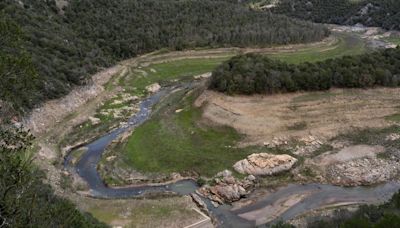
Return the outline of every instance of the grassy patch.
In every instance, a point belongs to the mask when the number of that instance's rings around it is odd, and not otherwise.
[[[390,37],[384,38],[384,40],[397,45],[400,45],[400,37],[396,36],[392,36]]]
[[[320,155],[326,152],[331,151],[334,149],[331,145],[327,144],[322,144],[324,145],[321,145],[318,149],[313,152],[312,157],[315,157]]]
[[[376,145],[389,146],[391,147],[397,144],[398,144],[398,140],[394,141],[387,141],[386,139],[387,135],[392,134],[390,133],[395,133],[399,134],[400,132],[400,127],[395,125],[390,127],[384,128],[377,128],[359,129],[355,129],[352,131],[348,133],[337,136],[336,139],[349,141],[353,143],[353,144],[357,144]]]
[[[386,160],[392,159],[392,154],[386,151],[385,152],[377,154],[377,158],[382,159],[388,159]]]
[[[185,77],[189,77],[201,74],[212,71],[213,69],[224,61],[230,57],[219,57],[217,58],[200,58],[177,60],[163,63],[153,64],[147,67],[140,69],[140,71],[132,71],[131,77],[126,77],[126,80],[121,81],[120,85],[125,87],[129,92],[136,95],[145,93],[145,87],[152,84],[157,82],[161,84],[175,79],[179,79]]]
[[[136,129],[123,151],[126,157],[127,162],[140,171],[149,172],[158,172],[165,173],[176,172],[195,171],[206,176],[213,175],[217,172],[231,166],[234,162],[248,155],[239,149],[234,148],[234,142],[240,139],[240,135],[230,128],[224,127],[211,128],[206,126],[199,126],[197,122],[201,115],[201,110],[191,106],[191,96],[179,102],[176,108],[185,108],[182,112],[176,113],[170,108],[173,104],[173,100],[167,101],[169,106],[151,120]]]
[[[317,175],[317,173],[310,167],[305,167],[301,170],[301,174],[306,177],[316,177]]]
[[[396,113],[398,114],[395,114],[385,117],[385,120],[396,122],[400,122],[400,113]]]
[[[200,122],[202,109],[191,106],[196,95],[187,91],[180,91],[171,95],[165,100],[157,106],[152,119],[137,128],[126,144],[122,149],[123,159],[127,164],[142,172],[163,173],[180,172],[182,173],[194,171],[204,176],[212,176],[222,170],[231,168],[234,163],[239,160],[254,152],[258,152],[259,148],[236,148],[235,144],[243,137],[232,128],[221,126],[208,126]],[[183,109],[183,112],[175,113],[176,109]]]
[[[281,60],[286,62],[295,64],[303,62],[315,62],[322,61],[327,59],[336,58],[348,55],[355,55],[364,53],[366,50],[365,44],[361,38],[355,35],[341,33],[337,33],[338,41],[330,46],[325,46],[313,47],[307,48],[293,52],[282,53],[278,53],[269,55],[270,57]]]
[[[101,221],[114,226],[117,224],[129,227],[163,227],[165,226],[174,227],[178,226],[179,222],[188,225],[200,219],[200,215],[192,209],[192,203],[187,198],[181,197],[175,197],[159,200],[110,200],[87,200],[87,206],[85,205],[87,211],[89,212],[95,217]]]

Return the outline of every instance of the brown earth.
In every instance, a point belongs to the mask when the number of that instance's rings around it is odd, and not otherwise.
[[[203,118],[206,122],[210,122],[220,125],[226,125],[235,128],[238,132],[243,133],[247,138],[241,143],[245,145],[254,144],[263,145],[272,141],[276,138],[287,139],[305,137],[311,135],[315,136],[319,139],[331,138],[354,128],[363,128],[384,127],[392,124],[384,118],[397,112],[400,99],[400,88],[377,88],[368,90],[358,89],[335,89],[325,92],[301,93],[284,94],[265,96],[260,95],[250,96],[228,96],[212,91],[206,91],[196,100],[195,105],[199,106],[203,105],[204,110]]]

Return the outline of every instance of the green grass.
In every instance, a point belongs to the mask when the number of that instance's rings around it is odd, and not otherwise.
[[[398,114],[395,114],[385,117],[385,120],[395,122],[400,122],[400,113],[396,113]]]
[[[171,226],[179,224],[180,220],[201,218],[199,214],[191,208],[191,202],[182,197],[170,197],[172,198],[154,199],[137,199],[115,200],[108,200],[86,199],[82,202],[79,202],[85,204],[84,206],[88,212],[101,221],[110,225],[115,225],[115,223],[125,224],[126,227],[163,227],[166,223]],[[174,225],[174,220],[176,221]]]
[[[254,150],[247,148],[235,148],[234,146],[241,137],[234,129],[226,127],[212,127],[198,123],[201,116],[201,109],[191,106],[195,95],[185,96],[183,90],[172,95],[165,101],[156,108],[158,109],[152,119],[136,129],[122,150],[125,162],[136,169],[143,172],[163,173],[180,172],[182,173],[194,171],[204,176],[211,176],[224,169],[231,168],[234,163],[250,154]],[[185,109],[179,113],[175,113],[175,110],[181,108]]]
[[[315,62],[322,61],[327,59],[336,58],[348,55],[355,55],[364,53],[366,51],[366,47],[364,42],[358,36],[349,34],[337,33],[338,41],[334,45],[330,46],[323,46],[306,48],[295,52],[281,53],[273,54],[269,55],[270,57],[281,60],[286,62],[295,64],[305,62]]]
[[[316,157],[326,152],[331,151],[334,149],[330,144],[324,144],[322,145],[316,150],[312,153],[312,157]]]
[[[154,64],[144,68],[139,69],[145,71],[147,75],[142,75],[144,74],[137,72],[133,72],[133,77],[127,77],[127,80],[120,81],[120,85],[124,86],[127,90],[134,94],[143,94],[146,86],[150,85],[157,82],[161,84],[172,80],[179,79],[186,77],[189,77],[209,72],[213,70],[217,66],[223,62],[229,59],[229,57],[219,57],[215,58],[200,58],[177,60],[169,62]]]
[[[400,45],[400,37],[394,36],[390,36],[392,37],[388,37],[383,40],[385,40],[391,43],[398,45]]]

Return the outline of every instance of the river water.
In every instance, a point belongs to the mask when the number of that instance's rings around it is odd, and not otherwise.
[[[372,187],[358,187],[348,188],[328,185],[316,184],[293,184],[279,189],[275,192],[259,199],[256,203],[241,208],[237,210],[232,211],[230,205],[223,205],[217,208],[214,207],[209,200],[202,198],[206,204],[209,210],[218,221],[220,227],[252,227],[265,223],[264,219],[269,215],[262,213],[263,208],[270,207],[278,203],[280,199],[287,198],[295,194],[308,194],[306,197],[286,210],[277,217],[273,221],[281,220],[285,221],[293,218],[302,213],[331,204],[351,202],[358,203],[377,203],[386,201],[396,192],[400,189],[400,183],[396,182],[392,182]],[[101,159],[103,153],[108,145],[121,134],[130,128],[139,126],[151,117],[151,108],[174,89],[170,88],[161,91],[150,96],[141,102],[139,112],[129,119],[127,126],[121,127],[110,132],[85,146],[89,149],[84,153],[74,168],[69,166],[72,157],[70,154],[65,158],[64,165],[67,169],[72,170],[79,174],[88,185],[93,196],[101,198],[125,198],[139,196],[146,192],[173,192],[182,195],[187,195],[195,192],[198,187],[196,183],[192,180],[184,180],[171,184],[156,186],[140,186],[117,188],[112,188],[105,185],[97,171],[97,165]],[[245,220],[242,216],[253,212],[256,214],[252,220]],[[182,87],[190,88],[191,85],[186,85]]]

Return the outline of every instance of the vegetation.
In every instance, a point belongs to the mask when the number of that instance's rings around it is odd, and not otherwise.
[[[221,92],[225,92],[231,94],[235,93],[248,94],[260,93],[265,94],[300,91],[310,91],[327,90],[333,87],[348,88],[364,88],[376,86],[384,86],[395,87],[400,85],[400,48],[388,49],[356,56],[347,56],[336,59],[330,59],[322,62],[312,63],[304,63],[296,65],[288,64],[284,62],[271,59],[262,55],[250,54],[237,56],[224,63],[213,72],[210,88]]]
[[[38,92],[40,89],[38,82],[38,76],[32,63],[29,55],[25,50],[21,48],[21,30],[15,23],[5,18],[0,13],[0,78],[2,83],[0,83],[0,113],[3,117],[11,115],[12,112],[21,111],[25,107],[32,108],[35,103],[41,98]],[[8,109],[7,113],[5,113],[4,106],[7,105]],[[24,92],[28,89],[29,93]],[[1,100],[5,103],[3,106]]]
[[[224,169],[231,166],[234,162],[241,159],[248,154],[241,149],[233,148],[234,142],[240,139],[240,135],[230,128],[224,127],[210,127],[204,126],[200,127],[198,121],[201,115],[201,109],[192,106],[194,95],[192,94],[180,101],[185,92],[181,91],[170,96],[168,100],[163,102],[162,107],[158,107],[153,118],[136,129],[123,148],[123,154],[125,162],[130,166],[140,171],[148,172],[163,173],[179,172],[183,173],[193,171],[206,176],[211,176]],[[177,109],[183,109],[180,113],[174,113]]]
[[[135,56],[139,54],[165,48],[178,50],[195,47],[236,46],[267,46],[281,44],[309,42],[319,40],[328,35],[329,31],[321,26],[307,22],[290,19],[284,16],[251,10],[232,0],[191,0],[187,1],[169,0],[164,1],[148,0],[121,1],[93,0],[72,0],[62,9],[58,9],[54,0],[43,1],[39,0],[5,0],[0,3],[0,12],[3,26],[3,18],[15,24],[11,29],[21,31],[21,44],[16,47],[10,42],[0,43],[5,50],[13,47],[18,50],[25,50],[32,55],[21,59],[28,68],[21,68],[21,72],[36,69],[38,73],[32,83],[24,84],[22,78],[15,84],[1,75],[3,85],[9,92],[1,95],[0,99],[11,102],[21,110],[28,110],[43,100],[59,97],[67,93],[75,85],[81,85],[90,81],[89,76],[103,67],[109,66],[117,61]],[[6,61],[16,61],[8,57],[2,64],[20,64]],[[19,99],[15,101],[9,97],[18,97]],[[30,77],[36,74],[30,73]]]
[[[392,36],[385,38],[385,40],[396,45],[400,45],[400,36]]]
[[[117,167],[134,167],[135,170],[147,173],[169,174],[173,172],[178,172],[184,174],[191,174],[194,172],[202,176],[210,177],[223,170],[231,167],[237,161],[252,153],[268,151],[274,153],[281,152],[263,147],[253,147],[239,148],[235,146],[242,136],[233,129],[229,127],[221,126],[211,126],[201,121],[201,109],[192,105],[199,92],[185,89],[174,93],[167,98],[155,108],[152,118],[139,127],[137,127],[126,143],[120,145],[111,151],[122,154],[121,158],[122,162]]]
[[[356,55],[365,53],[367,50],[365,43],[356,35],[340,33],[337,33],[333,36],[337,38],[336,42],[308,48],[296,50],[295,52],[286,52],[276,53],[268,55],[270,58],[275,59],[281,60],[288,63],[298,64],[298,63],[323,61],[323,60],[341,57],[348,55]]]
[[[168,83],[172,80],[178,80],[183,78],[188,77],[192,78],[192,76],[199,75],[205,73],[210,72],[216,67],[224,61],[228,60],[228,57],[219,57],[215,58],[202,58],[186,59],[170,61],[163,63],[157,63],[141,69],[138,71],[132,70],[134,71],[125,77],[125,80],[121,80],[119,84],[124,87],[126,91],[130,92],[135,95],[141,95],[146,93],[145,87],[154,83]]]
[[[329,23],[347,25],[353,25],[360,23],[366,26],[373,26],[380,27],[391,30],[400,30],[400,2],[396,0],[361,0],[357,1],[345,0],[281,0],[277,7],[272,9],[272,12],[282,14],[306,20],[310,20],[319,23]]]
[[[17,128],[3,125],[0,130],[0,226],[3,227],[107,227],[103,224],[98,222],[88,214],[83,214],[77,210],[73,204],[67,200],[54,195],[50,186],[42,183],[44,175],[34,167],[30,153],[32,146],[32,137],[30,133]]]

